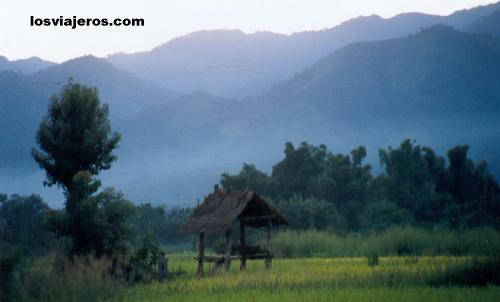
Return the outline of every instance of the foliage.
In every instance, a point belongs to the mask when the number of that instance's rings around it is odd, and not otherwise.
[[[160,249],[159,245],[156,239],[153,236],[149,235],[143,238],[143,243],[142,247],[137,250],[134,256],[133,262],[140,263],[147,267],[152,268],[158,264],[158,260],[162,253]]]
[[[161,250],[158,242],[155,237],[148,233],[143,239],[142,246],[134,252],[127,264],[124,265],[123,270],[125,279],[130,282],[136,282],[158,280],[160,276],[159,268],[161,259],[165,257],[165,253]]]
[[[7,253],[0,250],[0,301],[19,301],[22,297],[22,291],[21,274],[20,270],[22,270],[22,257],[20,252],[14,248],[12,248],[11,252]]]
[[[280,213],[286,217],[290,224],[290,228],[301,230],[309,229],[341,231],[345,229],[345,222],[343,218],[339,213],[336,207],[332,204],[323,200],[319,200],[314,198],[303,199],[296,196],[294,196],[287,200],[283,200],[274,204]]]
[[[52,96],[47,115],[43,119],[37,132],[37,142],[40,149],[33,148],[32,153],[35,160],[47,174],[47,185],[56,185],[61,186],[66,190],[70,191],[73,184],[73,176],[80,171],[87,171],[93,175],[97,175],[102,170],[107,170],[117,158],[112,152],[117,146],[121,136],[117,133],[111,133],[111,126],[108,118],[109,110],[107,104],[101,105],[97,89],[78,84],[71,80],[63,88],[60,94]]]
[[[185,236],[181,235],[178,231],[181,226],[186,222],[191,212],[191,209],[185,208],[174,208],[168,211],[162,206],[154,206],[149,203],[145,203],[135,207],[135,215],[130,220],[130,224],[137,230],[138,237],[142,238],[148,235],[152,235],[156,238],[163,244],[180,244],[186,240]]]
[[[32,153],[35,160],[46,173],[47,177],[45,184],[61,186],[67,198],[64,211],[53,211],[48,215],[47,224],[50,229],[60,236],[66,236],[72,239],[71,255],[84,255],[93,253],[97,256],[123,253],[131,233],[126,222],[133,213],[133,205],[125,200],[121,194],[110,189],[94,196],[101,184],[94,176],[111,167],[111,163],[118,158],[112,153],[118,145],[120,134],[111,132],[109,118],[109,110],[107,105],[101,105],[97,89],[78,84],[70,80],[63,88],[60,94],[52,97],[47,116],[43,118],[37,133],[37,142],[40,149],[33,148]]]
[[[367,257],[372,255],[385,256],[420,255],[494,255],[500,252],[500,232],[490,228],[480,228],[463,231],[440,230],[432,231],[425,229],[409,227],[394,227],[382,231],[366,234],[349,233],[344,235],[338,235],[334,233],[311,230],[303,231],[294,231],[288,230],[278,233],[273,239],[273,249],[276,256],[289,257],[342,257],[363,256]]]
[[[384,201],[370,203],[363,209],[359,219],[361,228],[367,230],[381,230],[393,226],[411,224],[413,224],[413,218],[410,212],[405,209],[400,207],[395,203],[383,200]]]
[[[24,196],[12,195],[8,198],[7,195],[0,194],[0,240],[8,243],[20,249],[26,255],[33,255],[40,254],[48,250],[54,240],[52,235],[43,228],[43,222],[44,216],[49,210],[48,205],[37,195]]]
[[[367,154],[364,146],[353,150],[350,155],[334,154],[323,145],[316,147],[303,142],[297,149],[290,142],[285,145],[285,157],[273,167],[272,174],[268,175],[258,170],[254,165],[244,164],[243,169],[238,174],[232,175],[225,173],[221,175],[221,183],[224,188],[232,190],[252,189],[274,200],[277,207],[292,219],[292,227],[341,230],[342,226],[348,231],[365,231],[381,229],[397,225],[414,225],[425,226],[446,225],[461,229],[487,225],[500,228],[500,187],[484,162],[474,163],[468,156],[468,146],[458,146],[449,150],[446,159],[437,155],[430,147],[423,147],[406,138],[397,148],[380,149],[379,154],[384,172],[374,177],[370,166],[362,163]],[[328,218],[318,216],[313,219],[319,209],[324,209],[326,213],[333,213],[335,208],[338,213]],[[315,220],[314,224],[303,220]],[[326,204],[331,205],[327,210]]]
[[[69,216],[66,211],[51,211],[47,219],[47,226],[54,231],[60,236],[71,236],[73,241],[70,255],[85,255],[93,252],[97,257],[105,255],[109,256],[114,255],[121,255],[125,254],[128,248],[128,244],[133,238],[134,233],[132,227],[128,222],[130,217],[134,215],[134,207],[132,203],[124,198],[123,194],[111,188],[109,188],[94,196],[86,198],[77,209],[76,216]]]
[[[177,265],[188,266],[190,274],[172,281],[159,284],[144,284],[126,290],[114,298],[114,301],[164,301],[166,296],[175,301],[338,301],[491,301],[498,300],[499,288],[494,286],[483,288],[476,288],[455,286],[445,287],[437,287],[433,282],[445,275],[450,270],[462,268],[470,262],[469,257],[418,257],[416,261],[407,257],[380,257],[378,266],[370,267],[365,258],[309,259],[274,259],[272,271],[266,271],[263,261],[248,261],[246,273],[239,273],[237,265],[233,265],[230,274],[219,274],[206,278],[195,278],[196,264],[192,259],[186,258],[173,259],[172,264]]]

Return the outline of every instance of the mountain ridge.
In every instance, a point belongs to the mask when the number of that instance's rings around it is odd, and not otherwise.
[[[269,88],[269,84],[284,80],[345,45],[359,41],[382,40],[403,37],[416,32],[421,29],[440,23],[460,29],[481,17],[489,15],[500,8],[500,2],[467,10],[458,11],[447,16],[439,16],[420,13],[406,13],[385,19],[375,15],[348,20],[332,28],[318,31],[309,31],[294,33],[287,35],[264,32],[246,34],[238,30],[208,30],[196,32],[180,37],[175,38],[148,51],[131,54],[119,54],[108,56],[108,60],[120,68],[133,72],[139,76],[182,93],[188,93],[197,90],[204,90],[213,94],[232,97],[244,97],[256,94]]]

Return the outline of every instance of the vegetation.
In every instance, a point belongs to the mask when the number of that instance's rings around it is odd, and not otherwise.
[[[422,147],[407,139],[402,142],[398,148],[380,149],[380,160],[384,170],[380,175],[373,175],[371,166],[362,162],[367,155],[364,147],[355,148],[350,155],[334,154],[323,145],[316,147],[303,142],[297,149],[290,142],[285,145],[285,157],[274,166],[270,175],[258,170],[254,165],[244,164],[242,169],[237,175],[223,174],[221,180],[223,187],[230,190],[252,189],[275,200],[274,205],[288,217],[295,229],[313,228],[340,232],[353,231],[369,231],[397,225],[436,226],[446,226],[456,229],[464,229],[481,226],[492,226],[500,229],[500,188],[493,175],[489,173],[486,162],[473,162],[468,156],[468,146],[457,146],[447,151],[447,159],[437,155],[430,147]]]
[[[395,227],[383,231],[365,234],[350,233],[345,235],[341,235],[313,230],[301,231],[295,231],[289,230],[278,233],[273,239],[273,251],[280,257],[355,257],[376,255],[381,256],[400,256],[439,255],[462,256],[466,255],[487,256],[492,256],[500,253],[500,232],[490,228],[480,228],[459,232],[447,230],[438,230],[434,231],[410,227]]]
[[[154,206],[148,203],[135,206],[135,215],[131,218],[130,222],[134,227],[139,238],[143,238],[148,236],[152,236],[158,240],[160,244],[174,246],[185,244],[187,237],[179,233],[178,230],[187,220],[192,210],[188,208],[173,208],[168,210],[163,206]]]
[[[37,141],[40,149],[33,149],[32,153],[35,160],[46,173],[47,177],[46,185],[56,185],[62,188],[66,197],[65,209],[61,211],[52,211],[47,220],[50,229],[61,237],[69,237],[71,241],[70,255],[85,255],[93,253],[98,257],[123,252],[126,247],[124,243],[130,235],[126,221],[132,214],[132,205],[120,194],[109,189],[93,197],[102,183],[93,177],[103,170],[107,170],[117,158],[112,152],[118,145],[120,134],[112,133],[108,117],[109,111],[107,105],[101,105],[97,89],[78,84],[70,80],[63,88],[60,94],[52,97],[47,116],[42,121],[37,133]]]
[[[448,150],[446,159],[437,155],[431,148],[417,145],[410,140],[403,141],[399,147],[380,150],[379,154],[384,172],[373,175],[372,166],[362,163],[367,154],[365,147],[358,147],[348,155],[332,153],[325,145],[315,146],[303,143],[297,148],[290,143],[285,144],[285,158],[275,165],[269,175],[246,163],[238,175],[222,174],[221,184],[228,190],[250,188],[267,197],[290,221],[290,230],[277,230],[273,243],[276,260],[271,272],[265,271],[262,262],[250,262],[246,272],[236,273],[237,265],[232,266],[233,272],[204,279],[194,279],[195,263],[192,252],[186,252],[190,238],[181,236],[177,231],[191,213],[191,209],[169,209],[147,203],[136,206],[113,188],[101,188],[101,183],[96,177],[117,159],[114,153],[121,136],[111,131],[107,106],[101,104],[96,90],[70,81],[52,101],[37,133],[38,149],[33,149],[33,157],[46,172],[46,185],[61,187],[66,197],[65,209],[51,210],[39,196],[0,195],[0,297],[2,301],[83,301],[96,300],[121,301],[162,300],[168,297],[176,301],[203,300],[309,300],[328,300],[350,296],[355,302],[379,297],[384,300],[475,300],[493,301],[498,294],[500,262],[497,256],[500,252],[500,188],[484,162],[474,163],[468,156],[468,146],[458,146]],[[164,283],[165,254],[161,246],[181,246],[185,253],[171,257],[169,278]],[[208,237],[207,253],[213,252],[219,242]],[[258,242],[262,239],[257,232],[247,239]],[[465,290],[464,286],[476,287]]]
[[[480,267],[478,260],[466,257],[381,257],[377,266],[370,266],[365,258],[309,259],[295,259],[277,260],[273,262],[272,272],[265,271],[263,262],[250,262],[246,272],[236,272],[237,268],[233,266],[233,272],[229,274],[221,274],[208,278],[194,279],[195,263],[190,259],[173,259],[172,263],[186,267],[191,274],[166,283],[157,283],[141,285],[127,289],[111,301],[163,301],[167,298],[173,301],[330,301],[413,301],[495,301],[500,293],[499,287],[492,282],[486,287],[477,288],[459,287],[447,277],[454,271],[476,269]]]
[[[30,255],[34,255],[41,254],[48,251],[54,245],[54,239],[51,233],[46,230],[43,226],[44,217],[49,210],[48,206],[38,195],[25,196],[13,195],[9,197],[4,194],[0,194],[0,250],[6,248],[7,245],[15,247],[25,254]]]

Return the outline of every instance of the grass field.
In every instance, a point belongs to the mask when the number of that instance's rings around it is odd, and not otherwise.
[[[221,273],[214,276],[199,279],[195,277],[196,263],[189,256],[173,257],[170,261],[170,268],[174,270],[183,270],[187,272],[172,281],[139,285],[125,289],[108,301],[288,301],[426,301],[498,301],[500,297],[500,287],[491,285],[478,287],[460,286],[447,279],[453,272],[467,267],[473,260],[468,257],[381,257],[376,266],[370,266],[366,257],[348,258],[328,258],[286,259],[273,261],[273,269],[269,272],[265,270],[263,261],[251,261],[246,272],[238,272],[239,262],[234,262],[230,274]]]

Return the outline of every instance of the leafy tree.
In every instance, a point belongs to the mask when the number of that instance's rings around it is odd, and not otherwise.
[[[13,195],[8,198],[5,194],[0,194],[0,240],[17,247],[21,249],[25,255],[33,255],[41,253],[47,250],[53,241],[53,236],[43,228],[43,222],[44,216],[49,209],[48,205],[44,203],[40,196],[36,195],[25,196]]]
[[[343,218],[331,223],[338,229],[337,221],[341,221],[341,225],[351,228],[357,228],[359,224],[358,217],[362,210],[363,205],[367,202],[370,180],[372,179],[371,166],[361,164],[367,152],[363,146],[352,151],[352,156],[340,154],[333,154],[323,145],[316,147],[303,142],[297,149],[290,142],[285,145],[285,157],[273,167],[271,177],[257,169],[254,165],[244,164],[243,168],[237,175],[230,175],[226,173],[222,174],[221,184],[227,189],[241,190],[247,187],[275,200],[286,200],[290,207],[295,207],[305,211],[299,214],[311,217],[315,215],[307,212],[313,209],[318,209],[324,206],[324,202],[330,203],[330,208],[340,212]],[[303,221],[300,225],[309,227],[322,228],[324,227]],[[308,207],[303,207],[301,200],[307,200]],[[330,212],[326,210],[325,215]]]
[[[438,178],[444,174],[444,159],[436,156],[432,149],[415,145],[410,139],[406,139],[400,144],[399,148],[394,149],[389,147],[388,150],[379,150],[381,163],[385,170],[387,177],[387,194],[388,200],[411,212],[418,221],[422,221],[432,219],[438,219],[442,213],[436,211],[435,205],[438,182],[442,182]]]
[[[225,189],[232,190],[243,190],[247,188],[251,190],[257,190],[261,195],[268,196],[272,195],[272,188],[271,179],[268,175],[261,171],[256,168],[255,165],[251,164],[244,163],[242,168],[240,172],[236,175],[231,175],[225,172],[221,176],[221,184]]]
[[[446,190],[452,195],[452,202],[447,204],[447,212],[449,221],[453,227],[469,227],[487,224],[500,226],[500,189],[493,176],[488,170],[487,164],[484,162],[475,163],[468,158],[468,154],[469,146],[456,146],[448,151],[449,166],[447,170]]]
[[[135,234],[132,227],[128,222],[135,213],[135,209],[133,204],[125,199],[123,195],[112,188],[108,188],[97,195],[85,198],[74,213],[74,218],[66,211],[51,211],[48,216],[47,221],[49,228],[60,236],[68,236],[72,238],[71,255],[77,255],[93,253],[98,257],[105,255],[109,256],[114,255],[124,255],[129,249],[128,243],[133,239]]]
[[[112,152],[118,145],[120,135],[111,131],[108,106],[100,103],[97,89],[78,84],[71,80],[63,88],[61,93],[52,97],[47,116],[44,117],[37,132],[37,142],[40,149],[32,148],[32,154],[35,160],[46,173],[47,179],[44,183],[49,186],[56,185],[63,188],[66,198],[65,211],[54,211],[48,216],[47,225],[60,236],[69,236],[72,240],[71,254],[87,254],[93,252],[98,256],[123,251],[123,242],[128,236],[128,230],[125,222],[134,210],[129,202],[125,201],[122,195],[113,191],[106,191],[94,197],[101,184],[94,176],[111,167],[111,163],[118,158]]]
[[[107,170],[117,158],[112,152],[118,145],[120,138],[119,133],[112,133],[109,118],[109,110],[107,104],[101,105],[97,89],[78,84],[70,80],[63,88],[61,93],[52,97],[47,116],[44,117],[38,129],[36,138],[40,149],[32,148],[32,154],[35,160],[46,173],[47,177],[45,184],[50,186],[54,184],[63,187],[66,193],[70,193],[73,185],[73,178],[79,171],[87,171],[93,175],[98,175],[101,170]]]
[[[177,244],[186,239],[178,231],[181,226],[186,222],[191,212],[189,209],[185,209],[175,208],[168,211],[162,206],[154,206],[148,203],[144,203],[136,207],[136,213],[132,218],[130,222],[135,228],[137,231],[139,238],[147,237],[148,235],[152,235],[157,238],[160,242],[165,244],[168,243]]]
[[[290,227],[297,229],[308,229],[327,230],[344,231],[346,226],[344,218],[339,213],[336,207],[332,203],[322,200],[311,198],[303,199],[297,196],[295,196],[290,199],[275,203],[275,205],[280,212],[286,217],[290,224]]]
[[[285,157],[273,167],[272,175],[268,175],[257,169],[254,165],[244,164],[243,169],[236,175],[224,173],[221,180],[222,185],[227,189],[241,190],[248,187],[274,200],[281,211],[291,217],[293,227],[301,229],[313,228],[322,229],[327,228],[340,229],[339,222],[348,230],[361,230],[378,229],[401,224],[416,224],[426,226],[447,223],[459,228],[490,225],[500,228],[500,187],[484,162],[475,163],[467,157],[468,146],[457,146],[448,151],[448,162],[428,147],[423,147],[406,138],[397,148],[380,149],[379,154],[384,172],[374,177],[371,171],[371,166],[363,163],[367,153],[365,147],[359,147],[351,151],[350,155],[332,153],[324,146],[315,147],[304,142],[297,148],[290,143],[285,144]],[[331,218],[324,218],[331,214]]]
[[[292,143],[289,142],[285,144],[285,158],[273,167],[272,175],[274,187],[273,192],[273,197],[286,199],[296,195],[304,197],[314,196],[312,190],[314,183],[318,181],[324,169],[328,152],[326,146],[322,145],[315,147],[304,142],[296,149]]]
[[[360,217],[360,223],[362,228],[368,230],[380,230],[396,225],[404,225],[413,223],[413,218],[411,214],[408,210],[401,208],[394,203],[386,201],[381,201],[368,204],[363,210],[363,212]]]
[[[330,201],[335,204],[346,221],[347,225],[350,229],[355,229],[359,228],[359,216],[369,199],[369,185],[372,179],[371,169],[371,165],[362,165],[362,161],[366,154],[364,147],[360,147],[351,151],[352,159],[349,155],[337,154],[329,154],[327,161],[323,180],[320,191],[319,197]]]

